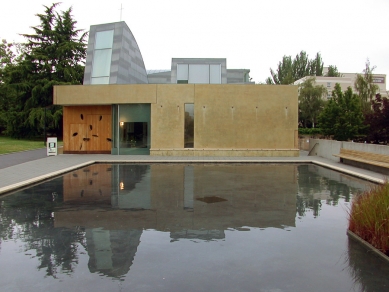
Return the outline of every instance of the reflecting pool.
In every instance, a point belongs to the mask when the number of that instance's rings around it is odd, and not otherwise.
[[[314,165],[288,164],[96,164],[0,198],[0,291],[244,291],[278,292],[287,291],[389,291],[389,265],[347,237],[347,213],[352,197],[371,186],[367,182]]]

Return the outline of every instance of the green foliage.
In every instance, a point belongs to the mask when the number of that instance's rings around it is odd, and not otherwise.
[[[41,135],[46,127],[48,131],[54,131],[60,134],[60,121],[62,117],[62,108],[58,106],[53,106],[53,86],[64,84],[83,84],[84,62],[86,54],[86,44],[85,39],[87,34],[75,29],[76,21],[72,20],[71,9],[59,12],[55,11],[59,4],[55,3],[50,6],[45,6],[44,14],[37,14],[41,24],[32,27],[34,34],[23,34],[27,41],[22,47],[21,54],[14,63],[6,65],[3,76],[3,83],[0,88],[0,128],[2,121],[6,134],[15,137],[24,137]]]
[[[324,75],[327,77],[343,77],[343,75],[338,71],[337,66],[330,65],[328,68],[328,72]]]
[[[366,128],[363,124],[363,116],[359,100],[357,95],[353,93],[350,87],[343,93],[340,86],[337,82],[332,93],[332,97],[328,102],[319,116],[319,125],[322,129],[324,135],[330,136],[334,135],[334,139],[344,141],[352,139],[360,134]]]
[[[387,181],[385,184],[377,186],[364,194],[357,196],[352,203],[349,213],[349,229],[360,237],[365,240],[378,249],[389,255],[389,184]]]
[[[323,66],[324,64],[321,57],[320,53],[317,53],[315,58],[311,60],[309,59],[307,54],[305,51],[301,51],[292,61],[292,56],[283,56],[283,59],[279,63],[276,71],[270,68],[271,77],[266,78],[266,84],[292,84],[293,82],[306,76],[322,76]]]
[[[324,106],[323,96],[328,92],[322,85],[315,85],[315,77],[311,77],[313,78],[308,78],[303,82],[299,86],[299,120],[304,121],[304,125],[306,125],[308,120],[311,123],[313,128],[314,128],[317,121],[317,118]]]
[[[321,135],[323,132],[321,128],[299,128],[298,131],[299,135],[308,135],[310,136]]]
[[[382,143],[386,144],[389,143],[389,102],[388,98],[382,97],[378,93],[375,98],[371,102],[371,111],[365,112],[365,123],[369,128],[366,139],[368,142],[372,141],[375,143]]]
[[[373,81],[373,72],[376,66],[370,67],[370,63],[368,59],[365,65],[365,69],[363,70],[364,74],[362,75],[357,73],[357,77],[354,84],[354,87],[359,97],[362,108],[364,112],[366,112],[370,111],[370,102],[372,101],[376,94],[379,88],[378,85],[374,84]]]

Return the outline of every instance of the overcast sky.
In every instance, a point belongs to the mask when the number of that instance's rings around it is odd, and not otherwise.
[[[336,65],[341,72],[350,73],[355,72],[362,73],[367,57],[376,68],[374,72],[389,75],[389,0],[328,0],[324,1],[308,0],[274,0],[270,1],[256,0],[237,1],[229,0],[179,0],[112,0],[108,1],[64,0],[58,10],[65,10],[72,6],[74,18],[77,22],[77,28],[88,31],[91,25],[120,21],[121,11],[122,15],[121,20],[125,21],[135,36],[145,62],[146,69],[170,69],[171,58],[176,57],[203,58],[227,58],[227,68],[232,69],[246,68],[251,70],[250,74],[255,82],[263,82],[270,75],[269,68],[275,68],[284,55],[295,55],[304,49],[312,59],[317,52],[321,53],[325,66]],[[38,25],[39,20],[36,14],[45,12],[43,5],[49,5],[55,1],[37,0],[22,0],[20,1],[7,1],[1,4],[2,15],[0,19],[0,38],[9,41],[23,42],[24,38],[18,34],[31,33],[30,27]]]

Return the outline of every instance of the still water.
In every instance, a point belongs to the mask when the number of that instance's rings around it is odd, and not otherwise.
[[[321,167],[312,165],[230,164],[134,164],[96,164],[0,198],[0,291],[257,291],[264,292],[305,291],[389,291],[389,264],[381,260],[347,237],[347,211],[353,196],[370,187],[368,183]]]

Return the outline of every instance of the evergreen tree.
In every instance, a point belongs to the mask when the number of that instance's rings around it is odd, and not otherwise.
[[[59,134],[61,130],[62,106],[52,106],[53,98],[53,86],[63,84],[82,84],[86,49],[85,39],[87,34],[75,29],[76,22],[71,15],[72,8],[59,13],[55,11],[59,3],[55,3],[50,6],[45,6],[45,14],[37,14],[40,21],[39,25],[32,27],[34,34],[22,34],[27,40],[23,57],[19,63],[8,70],[8,84],[15,92],[13,107],[5,116],[7,123],[7,134],[16,137],[22,137],[40,135],[47,126],[49,130],[55,131]]]
[[[363,124],[363,116],[358,96],[352,92],[351,87],[348,87],[346,91],[342,92],[340,85],[336,82],[335,88],[332,93],[332,97],[327,104],[319,116],[319,125],[325,135],[333,135],[334,139],[344,141],[351,139],[362,133],[365,128]]]

